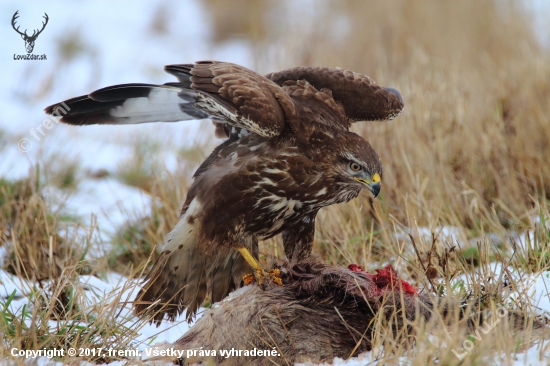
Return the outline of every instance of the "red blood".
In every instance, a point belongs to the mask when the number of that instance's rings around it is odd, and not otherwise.
[[[348,267],[348,269],[354,272],[363,272],[362,267],[356,264],[350,264]]]
[[[349,264],[348,269],[354,272],[362,273],[372,279],[377,288],[381,290],[388,290],[399,289],[400,286],[404,293],[411,294],[416,294],[417,291],[412,285],[405,281],[400,279],[399,278],[397,273],[391,265],[389,265],[382,269],[376,269],[377,274],[372,274],[362,270],[361,266],[354,264]]]

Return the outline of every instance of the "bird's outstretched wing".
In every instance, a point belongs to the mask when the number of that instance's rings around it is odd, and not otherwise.
[[[193,64],[171,65],[165,67],[166,71],[176,76],[183,87],[189,90],[193,90],[208,97],[196,99],[194,105],[211,115],[227,121],[229,125],[242,128],[265,137],[271,137],[279,135],[285,129],[285,120],[294,115],[295,111],[294,103],[281,87],[270,80],[244,67],[230,63],[210,61],[204,61]]]
[[[59,116],[62,122],[73,125],[112,124],[136,124],[150,122],[173,122],[182,120],[207,118],[207,114],[189,105],[188,101],[183,100],[177,95],[182,91],[181,87],[164,85],[144,84],[129,84],[115,85],[97,90],[87,95],[72,98],[45,108],[47,114]]]
[[[351,71],[338,68],[316,67],[302,66],[269,74],[265,76],[279,85],[283,85],[287,81],[305,80],[319,90],[327,89],[331,91],[333,99],[343,106],[347,119],[351,122],[381,120],[390,120],[398,116],[404,108],[403,100],[399,92],[393,88],[385,88],[377,85],[367,76]]]
[[[87,95],[74,98],[50,106],[45,109],[46,113],[61,116],[61,122],[76,125],[103,124],[134,124],[150,122],[173,122],[194,119],[210,119],[266,137],[278,136],[285,128],[285,122],[295,111],[293,102],[280,86],[268,79],[244,67],[229,63],[210,61],[204,61],[193,64],[171,65],[165,67],[166,71],[176,76],[180,82],[161,85],[143,84],[126,84],[107,87],[93,92]]]

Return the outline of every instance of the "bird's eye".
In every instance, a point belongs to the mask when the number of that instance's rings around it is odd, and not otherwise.
[[[361,166],[358,164],[354,162],[351,162],[349,166],[350,166],[350,168],[354,171],[359,171],[361,170]]]

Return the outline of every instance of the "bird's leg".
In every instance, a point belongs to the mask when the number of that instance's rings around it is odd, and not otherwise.
[[[264,289],[264,283],[265,277],[270,277],[273,282],[281,286],[283,285],[282,279],[280,277],[280,271],[277,267],[269,271],[265,271],[251,254],[246,247],[238,248],[238,249],[241,254],[253,270],[253,274],[248,274],[243,277],[244,284],[247,285],[255,281],[257,282],[261,289]]]

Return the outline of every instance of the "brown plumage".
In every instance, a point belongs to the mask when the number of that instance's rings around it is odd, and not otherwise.
[[[207,294],[214,302],[220,300],[239,285],[243,275],[254,269],[259,283],[266,274],[256,263],[258,241],[282,233],[286,256],[295,260],[308,257],[311,251],[316,215],[321,207],[354,199],[365,186],[376,196],[380,190],[381,162],[373,148],[361,137],[349,131],[350,122],[395,118],[403,108],[402,98],[395,89],[379,87],[366,76],[340,69],[300,67],[262,76],[241,66],[222,62],[205,61],[192,64],[166,66],[166,71],[178,77],[178,82],[162,85],[128,84],[109,87],[45,108],[48,114],[62,113],[61,121],[75,125],[102,124],[124,124],[209,118],[218,124],[217,135],[224,133],[229,138],[214,150],[197,171],[183,207],[180,221],[166,239],[161,255],[146,279],[147,283],[138,296],[137,312],[156,311],[155,321],[160,322],[166,313],[170,320],[187,308],[190,320]]]

